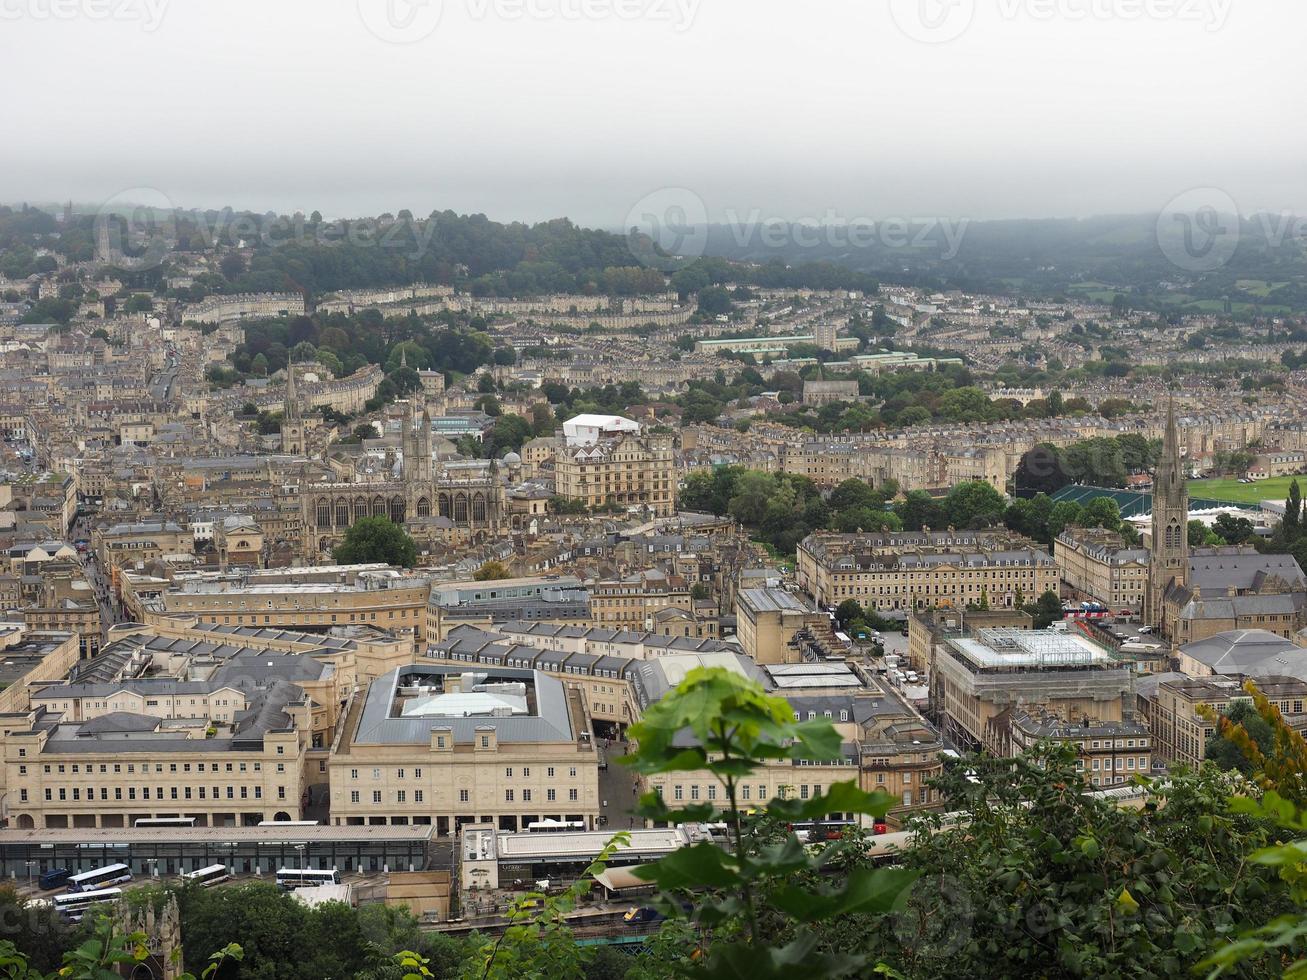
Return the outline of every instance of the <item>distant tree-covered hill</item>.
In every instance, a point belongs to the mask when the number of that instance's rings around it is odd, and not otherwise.
[[[125,220],[118,225],[114,241],[148,238],[166,243],[161,262],[139,270],[118,270],[133,288],[155,287],[184,260],[205,254],[219,259],[190,286],[177,291],[182,299],[198,299],[210,293],[300,291],[316,296],[344,289],[394,286],[422,282],[450,284],[481,296],[531,296],[554,292],[630,296],[666,290],[666,272],[684,266],[644,239],[633,244],[622,234],[580,227],[564,217],[535,224],[494,222],[482,214],[462,215],[447,210],[416,219],[407,211],[370,218],[329,221],[319,216],[257,214],[226,209],[218,211],[148,211],[134,213],[129,231]],[[0,270],[14,280],[56,268],[55,258],[38,252],[45,247],[72,262],[96,262],[96,216],[80,212],[61,222],[40,208],[0,208]],[[751,285],[875,290],[875,279],[830,263],[776,264],[761,270],[739,265],[722,278]]]
[[[1197,271],[1173,260],[1183,224],[1162,223],[1164,242],[1159,242],[1159,220],[1157,215],[1125,215],[1075,219],[1015,220],[974,222],[924,221],[847,229],[798,225],[711,225],[707,237],[707,253],[740,262],[830,262],[878,277],[882,282],[975,292],[1092,299],[1109,303],[1119,293],[1136,309],[1222,311],[1228,302],[1234,313],[1307,311],[1307,268],[1304,264],[1304,222],[1281,215],[1256,215],[1238,220],[1238,246],[1223,264],[1209,271]]]

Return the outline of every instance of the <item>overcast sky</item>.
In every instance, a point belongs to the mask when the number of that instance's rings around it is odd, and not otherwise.
[[[1246,214],[1261,209],[1307,211],[1307,97],[1302,56],[1307,4],[1285,0],[574,0],[321,0],[0,0],[0,75],[5,93],[0,142],[0,200],[101,200],[143,187],[181,206],[320,211],[329,217],[444,208],[528,221],[563,215],[587,224],[620,228],[637,202],[662,188],[685,188],[713,217],[860,218],[951,216],[971,219],[1157,211],[1194,186],[1218,188]]]

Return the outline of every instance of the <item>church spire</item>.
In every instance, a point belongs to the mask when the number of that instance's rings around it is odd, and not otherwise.
[[[1161,451],[1155,470],[1152,503],[1149,577],[1144,614],[1146,622],[1168,633],[1166,619],[1166,595],[1173,586],[1183,586],[1187,581],[1189,552],[1188,543],[1188,492],[1180,449],[1173,397],[1169,397]]]
[[[288,361],[287,368],[287,381],[283,418],[287,421],[299,421],[299,408],[293,363]]]
[[[1173,396],[1168,396],[1167,418],[1164,431],[1162,448],[1157,469],[1157,476],[1165,479],[1170,489],[1180,482],[1181,466]]]

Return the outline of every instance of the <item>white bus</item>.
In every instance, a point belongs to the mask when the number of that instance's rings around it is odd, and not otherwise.
[[[340,876],[338,870],[294,869],[283,868],[276,871],[276,882],[278,886],[291,891],[296,888],[332,884],[340,884]]]
[[[553,832],[584,831],[586,828],[584,822],[576,821],[560,821],[549,819],[545,819],[527,824],[525,828],[527,832],[536,833]]]
[[[194,883],[203,887],[207,887],[229,879],[230,875],[228,867],[220,863],[202,868],[192,872],[182,873],[180,877],[187,883]]]
[[[312,820],[283,820],[275,821],[261,821],[256,825],[259,827],[286,827],[309,826],[318,826],[318,821]]]
[[[55,909],[62,917],[71,922],[79,922],[90,907],[97,904],[116,901],[122,896],[122,890],[118,888],[105,888],[55,896],[52,901]]]
[[[163,817],[161,818],[140,818],[135,820],[133,826],[137,828],[160,827],[193,827],[195,823],[195,817]]]
[[[106,866],[102,868],[71,876],[68,880],[68,892],[73,893],[90,891],[100,889],[119,884],[132,880],[132,874],[128,865],[119,863]]]

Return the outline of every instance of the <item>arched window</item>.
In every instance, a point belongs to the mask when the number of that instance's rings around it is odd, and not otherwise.
[[[405,519],[405,501],[401,498],[391,498],[390,503],[390,519],[396,523],[402,523]]]
[[[371,516],[378,517],[386,515],[387,508],[384,499],[379,496],[373,498],[371,506]]]
[[[336,502],[335,507],[336,527],[345,527],[349,526],[349,512],[348,501],[344,498],[339,498]]]
[[[450,517],[450,500],[449,495],[445,493],[441,493],[438,498],[439,515],[442,517]]]
[[[483,494],[478,493],[473,497],[472,506],[472,517],[473,521],[478,523],[485,522],[486,518],[486,502]]]
[[[316,507],[316,525],[319,527],[325,527],[330,526],[331,520],[331,511],[329,502],[324,499],[318,499]]]
[[[466,524],[468,520],[468,504],[466,494],[457,494],[454,498],[454,522],[460,524]]]
[[[369,510],[366,498],[360,496],[355,498],[353,505],[353,519],[356,521],[369,516]]]
[[[431,513],[430,500],[424,496],[417,501],[416,509],[417,517],[422,518],[429,517]]]

